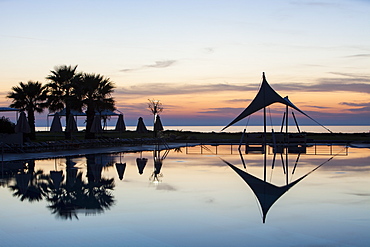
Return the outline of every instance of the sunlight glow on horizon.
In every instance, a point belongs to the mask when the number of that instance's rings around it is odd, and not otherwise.
[[[0,82],[0,106],[8,106],[11,102],[5,98],[11,87],[30,80],[46,83],[45,77],[58,65],[78,65],[77,71],[100,74],[110,78],[117,86],[113,96],[117,102],[117,107],[128,119],[136,119],[140,116],[151,116],[147,109],[147,100],[155,98],[161,101],[165,109],[162,115],[172,122],[177,118],[194,118],[194,124],[200,119],[205,123],[207,118],[213,120],[219,118],[226,123],[240,113],[251,101],[258,90],[262,72],[266,72],[267,81],[283,97],[287,95],[301,109],[327,122],[356,123],[356,118],[363,124],[370,123],[370,76],[368,71],[370,52],[370,34],[366,31],[370,23],[370,2],[357,0],[299,1],[278,1],[264,0],[259,2],[234,0],[228,1],[197,1],[175,2],[166,0],[150,1],[74,1],[54,2],[40,0],[32,2],[22,0],[18,1],[0,1],[0,6],[3,11],[0,21],[4,24],[0,36],[1,65]]]

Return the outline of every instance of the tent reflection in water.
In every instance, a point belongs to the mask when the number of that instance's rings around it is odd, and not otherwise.
[[[301,181],[310,174],[327,162],[325,162],[315,168],[306,174],[292,182],[280,187],[260,179],[238,168],[227,161],[223,160],[226,164],[236,172],[249,186],[254,193],[258,200],[262,211],[262,217],[263,223],[265,223],[266,217],[269,210],[276,201],[284,194],[295,185]]]

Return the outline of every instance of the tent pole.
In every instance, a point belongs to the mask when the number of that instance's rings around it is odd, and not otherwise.
[[[264,181],[266,181],[266,164],[267,160],[266,153],[267,150],[266,149],[267,138],[266,121],[266,107],[264,107],[264,140],[263,144],[264,158]]]
[[[285,111],[283,115],[282,122],[280,132],[283,132],[284,123],[285,117],[285,113],[286,115]]]
[[[286,133],[288,136],[288,106],[286,106],[285,122],[286,128]]]
[[[285,168],[286,172],[286,183],[287,185],[289,181],[288,176],[288,159],[289,145],[289,141],[288,124],[288,105],[286,105],[286,136],[287,140],[286,155],[286,170]]]
[[[298,123],[295,116],[294,112],[292,110],[292,115],[296,125],[298,132],[301,133]]]
[[[299,160],[300,156],[301,153],[298,153],[298,155],[293,169],[292,174],[294,174],[295,170]]]

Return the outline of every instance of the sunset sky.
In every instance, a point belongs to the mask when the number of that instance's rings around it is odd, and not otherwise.
[[[114,96],[118,110],[124,113],[126,125],[135,125],[141,115],[149,126],[152,119],[147,108],[148,99],[159,99],[165,108],[162,114],[163,125],[226,125],[246,107],[256,94],[264,71],[270,85],[283,97],[287,95],[293,103],[323,124],[355,124],[370,125],[370,0],[307,1],[303,0],[281,1],[216,0],[158,1],[93,0],[69,1],[44,1],[0,0],[0,106],[9,106],[10,102],[5,96],[15,84],[31,80],[46,83],[45,78],[56,65],[78,65],[78,71],[98,73],[110,78],[116,85]],[[270,110],[275,121],[280,122],[283,107],[273,105]],[[313,124],[310,120],[298,114],[300,123]],[[43,125],[45,116],[37,116],[37,126]],[[251,123],[260,123],[261,119],[258,115]]]

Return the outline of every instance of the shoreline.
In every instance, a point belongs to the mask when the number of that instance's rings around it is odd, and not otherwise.
[[[33,152],[21,153],[3,153],[1,158],[0,163],[5,163],[22,161],[31,160],[40,160],[60,158],[69,157],[79,157],[84,156],[90,154],[100,154],[127,153],[150,152],[150,151],[171,149],[193,147],[203,145],[207,146],[208,145],[212,146],[231,145],[238,146],[240,143],[232,142],[220,142],[216,143],[212,142],[207,143],[197,142],[193,142],[191,143],[167,143],[167,145],[157,145],[153,144],[130,146],[122,146],[100,147],[94,147],[77,149],[73,149],[54,151]],[[370,145],[362,146],[348,145],[344,143],[332,143],[329,145],[336,146],[345,146],[349,148],[370,148]],[[315,145],[324,145],[329,143],[307,143],[308,146]]]
[[[6,162],[11,161],[34,159],[44,159],[69,156],[80,156],[92,153],[103,153],[130,152],[153,151],[156,145],[163,149],[169,149],[200,145],[239,145],[242,133],[210,133],[187,131],[164,131],[160,133],[160,138],[153,138],[153,132],[143,133],[137,133],[133,131],[128,131],[120,133],[115,131],[106,131],[96,137],[98,139],[88,140],[84,140],[84,132],[73,133],[73,140],[64,140],[64,133],[36,132],[37,140],[32,142],[25,143],[22,147],[12,147],[6,150],[2,149],[2,160]],[[330,133],[326,134],[320,133],[301,133],[297,135],[305,134],[305,138],[304,143],[308,145],[316,144],[345,145],[351,147],[369,147],[370,141],[370,133]],[[262,143],[261,132],[247,133],[250,135],[259,135],[259,139],[251,143],[260,145]],[[268,143],[272,144],[271,133],[267,133]]]
[[[2,156],[2,161],[5,162],[21,161],[28,160],[37,160],[58,158],[69,157],[77,157],[84,156],[88,154],[95,154],[118,153],[123,152],[132,153],[149,151],[153,151],[155,149],[155,145],[138,145],[136,146],[123,146],[101,147],[94,147],[88,148],[74,149],[54,151],[37,152],[21,153],[4,153]],[[200,144],[194,143],[195,144],[177,143],[172,143],[167,145],[171,149],[179,148],[188,146],[195,146]],[[159,148],[161,150],[167,149],[166,145],[160,145]]]

